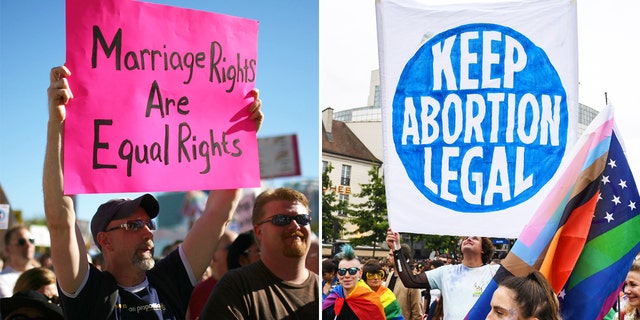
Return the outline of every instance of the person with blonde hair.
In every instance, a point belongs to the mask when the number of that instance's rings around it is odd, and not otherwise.
[[[640,258],[635,258],[624,282],[623,291],[627,298],[627,302],[621,312],[613,318],[617,320],[640,320]]]
[[[18,278],[14,287],[13,292],[14,294],[18,292],[32,290],[39,292],[46,296],[50,302],[58,304],[58,292],[56,284],[56,275],[52,270],[44,267],[36,267],[28,270],[22,273]]]

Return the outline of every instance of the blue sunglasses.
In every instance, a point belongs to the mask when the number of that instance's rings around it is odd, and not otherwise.
[[[295,220],[299,226],[304,226],[308,225],[311,221],[311,216],[308,214],[302,214],[294,216],[287,215],[283,214],[277,214],[269,218],[259,222],[258,225],[261,225],[267,222],[271,222],[273,224],[277,226],[285,226],[290,225],[291,221]]]
[[[347,271],[350,275],[354,275],[361,269],[356,267],[352,267],[350,268],[339,268],[337,271],[338,275],[342,276],[346,275]]]

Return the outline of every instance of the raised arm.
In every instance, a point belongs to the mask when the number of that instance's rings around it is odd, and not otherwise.
[[[411,272],[411,268],[407,262],[407,258],[400,249],[400,236],[390,228],[387,231],[386,243],[393,249],[395,264],[396,262],[396,271],[405,287],[410,288],[423,288],[430,289],[429,282],[425,271],[415,275]]]
[[[62,168],[63,158],[63,128],[66,117],[66,105],[73,97],[67,79],[71,74],[67,67],[61,66],[50,69],[50,85],[47,92],[48,93],[49,115],[43,179],[43,185],[45,213],[50,234],[52,259],[58,282],[63,290],[69,293],[74,293],[79,287],[88,269],[88,260],[85,245],[77,225],[72,198],[64,195],[63,190],[64,177]]]
[[[192,227],[182,244],[182,248],[192,268],[194,275],[198,278],[201,276],[209,264],[213,255],[219,240],[231,219],[240,199],[241,193],[240,189],[233,190],[214,190],[210,192],[204,211]],[[256,131],[260,129],[264,116],[261,110],[261,102],[257,89],[252,89],[247,96],[254,98],[253,102],[249,105],[250,119],[256,122]]]
[[[198,278],[202,275],[209,264],[219,240],[231,219],[239,201],[241,193],[241,189],[233,190],[212,190],[208,197],[205,209],[202,214],[194,224],[181,245],[196,278]]]

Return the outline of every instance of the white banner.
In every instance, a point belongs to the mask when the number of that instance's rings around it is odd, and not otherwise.
[[[396,231],[429,234],[516,237],[550,189],[558,169],[576,140],[578,99],[578,76],[576,2],[568,0],[433,5],[409,0],[377,0],[376,4],[383,118],[384,165],[390,226]]]

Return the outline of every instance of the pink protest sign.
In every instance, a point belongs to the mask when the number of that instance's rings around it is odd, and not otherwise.
[[[247,96],[256,82],[258,21],[224,15],[128,0],[90,1],[67,0],[67,66],[72,72],[69,81],[74,97],[68,105],[64,136],[64,152],[65,194],[91,193],[171,191],[252,187],[259,186],[260,177],[257,142],[254,122],[248,119],[248,108],[253,99]]]

